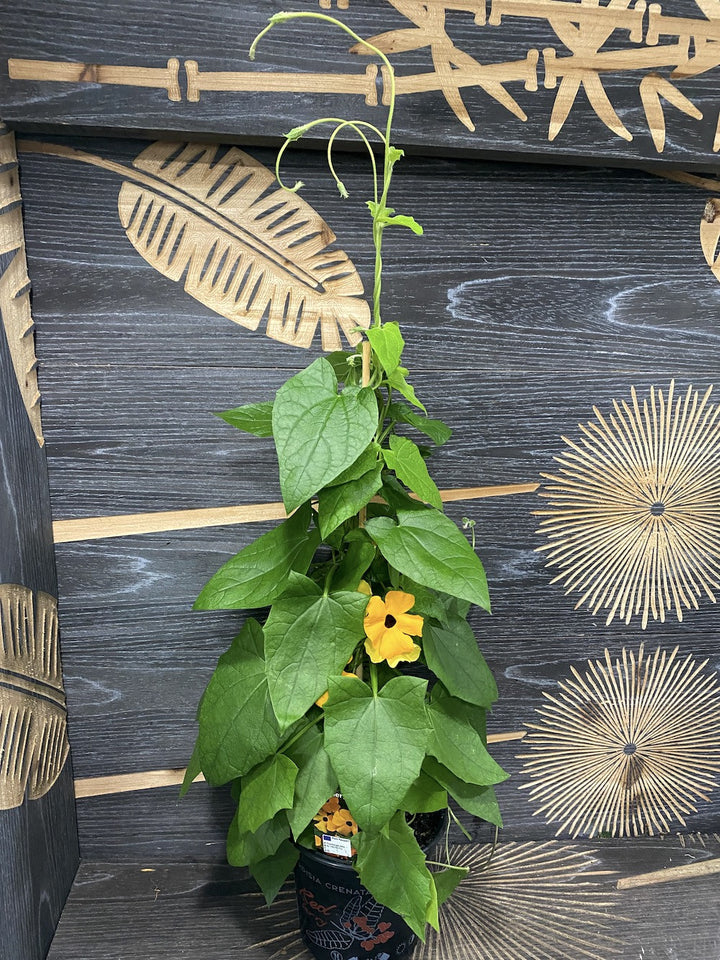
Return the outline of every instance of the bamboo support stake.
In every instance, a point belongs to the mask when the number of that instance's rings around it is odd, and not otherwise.
[[[622,878],[616,884],[618,890],[624,890],[678,880],[696,879],[720,873],[720,858],[714,858],[709,860],[664,869],[634,876]]]

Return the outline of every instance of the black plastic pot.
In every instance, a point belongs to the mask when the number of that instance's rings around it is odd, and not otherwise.
[[[400,960],[409,956],[414,948],[417,937],[400,916],[378,903],[362,885],[354,868],[351,864],[302,848],[295,872],[295,878],[301,935],[310,952],[319,960]]]
[[[307,947],[317,960],[401,960],[410,956],[417,942],[417,936],[399,915],[378,903],[361,883],[351,862],[300,847],[300,857],[295,870],[295,879],[301,935]],[[438,818],[436,837],[445,819],[444,811]],[[398,877],[397,882],[402,884],[402,877]]]

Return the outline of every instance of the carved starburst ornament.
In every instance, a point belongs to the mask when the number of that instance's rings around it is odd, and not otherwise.
[[[579,439],[562,438],[569,449],[555,460],[561,465],[558,474],[542,474],[546,481],[540,495],[548,500],[548,508],[536,512],[543,517],[539,530],[549,541],[538,549],[546,553],[548,566],[559,570],[551,583],[563,583],[567,594],[579,594],[575,609],[586,604],[594,615],[604,609],[608,625],[617,617],[628,623],[639,616],[643,630],[650,619],[664,621],[670,611],[681,621],[685,609],[697,608],[702,596],[714,602],[720,585],[720,406],[710,402],[711,386],[702,396],[690,386],[684,396],[676,396],[673,382],[666,394],[652,387],[649,396],[641,400],[633,387],[630,402],[613,400],[613,412],[606,417],[594,407],[595,421],[579,425]]]
[[[467,845],[451,847],[449,860],[453,865],[470,867],[470,872],[442,908],[439,934],[428,930],[428,940],[415,951],[416,960],[474,960],[479,957],[500,960],[565,960],[569,957],[602,960],[622,952],[622,945],[610,936],[609,931],[618,906],[615,894],[602,884],[609,872],[599,870],[590,850],[556,842],[501,843],[493,852],[490,846]]]
[[[690,656],[680,659],[677,647],[670,653],[660,648],[646,656],[642,645],[637,654],[625,649],[614,663],[606,649],[604,661],[588,661],[584,674],[572,667],[572,678],[559,683],[558,694],[545,694],[547,701],[537,712],[542,718],[523,741],[531,751],[520,755],[532,782],[524,785],[536,806],[535,814],[560,824],[556,834],[626,836],[669,832],[672,820],[685,826],[685,815],[696,812],[696,801],[708,799],[720,769],[720,686],[717,673],[703,673],[707,661],[699,664]]]

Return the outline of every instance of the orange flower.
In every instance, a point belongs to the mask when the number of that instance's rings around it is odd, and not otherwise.
[[[348,809],[341,808],[333,814],[331,821],[335,832],[339,835],[344,837],[348,837],[356,835],[359,829],[357,824]]]
[[[418,659],[421,649],[411,638],[422,636],[423,620],[421,616],[407,613],[415,603],[415,596],[399,591],[388,591],[384,601],[378,596],[371,596],[365,614],[364,627],[367,638],[365,642],[365,649],[373,663],[379,663],[386,659],[389,666],[395,668],[400,660],[412,662]]]
[[[313,819],[315,828],[323,832],[335,832],[336,828],[333,822],[334,817],[340,809],[340,804],[338,798],[333,796],[325,803],[318,813]]]

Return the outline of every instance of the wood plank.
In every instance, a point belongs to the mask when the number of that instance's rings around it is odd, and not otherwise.
[[[488,864],[489,845],[455,845],[450,849],[455,860],[473,863],[474,869],[442,911],[440,936],[433,935],[416,953],[423,960],[479,960],[500,955],[513,960],[532,960],[540,946],[548,960],[566,960],[574,949],[590,960],[619,956],[634,960],[660,953],[669,960],[706,960],[718,953],[718,903],[712,877],[623,892],[615,890],[615,881],[650,866],[660,868],[678,858],[697,864],[706,862],[718,844],[683,846],[676,838],[659,841],[512,844],[501,842]],[[214,864],[157,862],[150,858],[127,864],[84,861],[48,960],[109,960],[121,954],[125,960],[176,955],[179,944],[188,960],[214,960],[238,951],[249,960],[258,960],[275,952],[301,960],[310,957],[298,941],[293,887],[288,883],[272,907],[266,908],[244,871]],[[552,896],[536,901],[549,884],[554,888]],[[461,938],[453,929],[462,910]],[[512,883],[512,900],[507,899],[507,883]]]
[[[651,8],[577,5],[569,0],[436,0],[427,8],[386,0],[356,1],[339,10],[351,27],[389,52],[398,74],[397,144],[415,149],[554,159],[711,166],[718,146],[716,110],[718,19],[689,0],[677,0],[667,12],[654,3]],[[189,0],[179,0],[171,12],[159,6],[152,16],[130,0],[115,4],[112,17],[98,0],[78,0],[71,24],[64,23],[62,3],[48,2],[6,25],[0,46],[0,104],[4,116],[15,124],[61,131],[74,124],[96,132],[114,130],[200,131],[224,138],[277,139],[290,128],[319,116],[352,116],[382,125],[389,86],[385,73],[356,51],[346,35],[309,20],[279,27],[260,46],[256,62],[249,61],[249,42],[276,10],[271,0],[253,0],[237,10],[218,0],[208,0],[200,12]],[[288,9],[321,11],[316,4],[289,0]],[[140,50],[132,38],[143,37]]]

